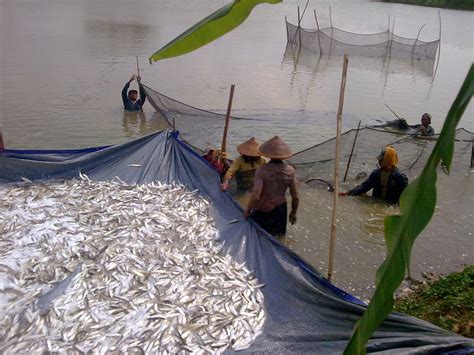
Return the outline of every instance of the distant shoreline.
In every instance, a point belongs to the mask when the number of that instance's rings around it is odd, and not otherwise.
[[[474,11],[474,1],[470,0],[382,0],[382,2],[393,3],[399,3],[411,5],[434,7],[453,9],[460,10],[467,10]]]

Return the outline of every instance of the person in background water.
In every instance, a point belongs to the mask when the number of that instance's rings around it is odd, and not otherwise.
[[[360,195],[365,193],[372,189],[373,190],[372,195],[374,197],[381,198],[391,203],[398,204],[401,194],[408,184],[408,179],[405,174],[401,173],[397,168],[398,162],[398,158],[397,151],[391,146],[386,146],[377,157],[380,167],[372,172],[366,181],[347,192],[342,192],[338,194],[342,196],[349,195]]]
[[[219,173],[221,181],[224,177],[224,176],[229,168],[229,164],[226,159],[224,164],[223,159],[224,157],[225,159],[225,154],[226,153],[222,154],[220,149],[216,149],[212,148],[208,151],[208,153],[201,157],[203,158]]]
[[[141,77],[134,74],[131,78],[125,85],[121,93],[124,107],[124,110],[127,111],[134,112],[141,111],[143,105],[146,99],[146,95],[145,91],[142,87],[141,81]],[[135,90],[128,90],[131,82],[136,79],[139,86],[140,95],[140,99],[138,99],[138,92]]]
[[[253,136],[252,138],[241,144],[237,147],[237,151],[242,155],[235,159],[226,173],[221,187],[223,191],[227,190],[229,182],[235,175],[237,184],[237,189],[240,191],[245,191],[249,190],[253,187],[255,172],[255,170],[268,162],[258,153],[258,148],[260,144]]]
[[[435,133],[434,129],[430,126],[431,122],[431,115],[428,113],[424,113],[422,116],[421,121],[421,125],[419,125],[416,134],[423,136],[431,136],[435,134]]]
[[[292,198],[291,209],[289,216],[289,220],[291,224],[295,224],[297,220],[297,212],[299,201],[296,177],[294,168],[283,161],[293,155],[290,149],[280,137],[276,136],[261,145],[258,150],[259,155],[270,158],[270,162],[258,168],[255,173],[254,184],[248,205],[244,211],[244,218],[250,217],[270,234],[277,237],[286,235],[287,225],[287,208],[286,191],[289,189]]]

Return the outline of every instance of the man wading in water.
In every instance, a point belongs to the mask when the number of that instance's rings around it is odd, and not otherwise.
[[[289,188],[292,199],[291,210],[289,217],[290,224],[296,223],[297,218],[296,216],[299,202],[296,178],[294,168],[283,161],[293,155],[290,149],[283,141],[280,137],[276,136],[259,146],[258,153],[263,156],[270,158],[270,162],[258,168],[255,173],[254,184],[250,199],[244,213],[245,218],[251,216],[254,221],[258,223],[261,227],[274,236],[283,236],[286,234],[287,222],[287,209],[286,192]]]
[[[146,98],[146,94],[142,87],[141,82],[141,77],[134,74],[131,78],[125,85],[122,91],[122,98],[125,111],[136,112],[141,111],[142,107],[145,102]],[[131,82],[136,79],[139,86],[140,95],[140,99],[138,99],[138,93],[136,90],[132,90],[128,91]]]
[[[398,162],[398,156],[396,150],[391,146],[386,146],[377,157],[380,167],[372,172],[366,181],[347,192],[343,192],[339,193],[340,196],[351,195],[361,195],[373,189],[372,196],[374,197],[381,198],[391,203],[398,204],[400,196],[408,184],[408,179],[405,174],[401,173],[397,168]]]

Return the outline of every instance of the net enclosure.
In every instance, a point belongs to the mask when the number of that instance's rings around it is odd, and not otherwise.
[[[391,145],[397,149],[399,157],[399,167],[408,177],[412,178],[418,175],[424,166],[437,140],[437,135],[427,138],[421,137],[416,135],[417,126],[411,126],[407,131],[400,131],[394,128],[398,125],[396,120],[383,126],[372,126],[349,130],[342,134],[341,140],[340,171],[344,172],[350,157],[351,161],[348,173],[348,180],[356,180],[366,176],[374,169],[377,162],[375,158],[385,145]],[[144,85],[150,104],[167,119],[170,125],[174,124],[180,132],[182,138],[200,154],[209,149],[209,143],[219,147],[225,120],[225,115],[197,108],[178,101],[160,93]],[[335,144],[335,139],[333,138],[298,152],[288,161],[296,167],[298,178],[302,181],[308,181],[314,179],[322,179],[332,184],[333,179]],[[471,165],[474,134],[467,130],[461,128],[456,131],[456,139],[452,170],[470,171]],[[252,118],[231,117],[236,121],[247,122]],[[238,137],[247,139],[256,133],[252,131],[245,137]],[[354,145],[354,151],[351,158],[351,151]],[[235,144],[240,141],[234,137]],[[245,134],[239,131],[235,134]],[[251,125],[252,129],[256,126]]]
[[[353,129],[343,133],[341,137],[340,173],[344,175],[350,159],[350,164],[348,169],[347,180],[352,181],[365,178],[375,169],[377,161],[376,157],[385,145],[391,145],[397,150],[399,159],[399,169],[411,179],[419,175],[424,167],[436,143],[438,136],[422,137],[410,132],[416,130],[412,128],[407,132],[392,131],[381,127],[365,127],[358,130]],[[336,139],[334,138],[295,154],[289,161],[296,169],[299,179],[307,182],[323,180],[331,184],[334,179],[334,163]],[[456,129],[455,144],[452,165],[452,171],[468,172],[472,167],[474,134],[462,128]]]
[[[350,32],[332,26],[330,27],[315,29],[308,29],[292,24],[285,20],[287,33],[287,41],[312,52],[328,55],[340,55],[347,54],[356,56],[371,57],[383,57],[419,60],[434,59],[438,50],[440,40],[426,42],[419,39],[420,30],[416,38],[408,38],[397,35],[388,29],[383,32],[366,34]]]

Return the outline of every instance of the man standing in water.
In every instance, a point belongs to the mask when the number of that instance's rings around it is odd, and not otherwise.
[[[421,121],[421,125],[418,126],[417,134],[424,136],[431,136],[435,134],[434,128],[430,126],[431,122],[431,115],[428,113],[424,113],[422,116]]]
[[[261,145],[258,150],[259,155],[270,158],[270,162],[258,168],[255,173],[254,184],[250,199],[244,213],[244,217],[248,218],[249,216],[270,234],[277,237],[286,235],[287,221],[287,210],[286,191],[289,189],[292,198],[291,211],[289,215],[289,220],[291,224],[295,224],[298,217],[296,217],[299,201],[295,172],[294,168],[283,161],[293,155],[290,149],[283,141],[280,137],[276,136]]]
[[[391,146],[386,146],[377,157],[380,167],[372,172],[366,181],[347,192],[340,192],[339,196],[352,195],[361,195],[373,189],[372,196],[374,197],[381,198],[391,203],[398,204],[401,194],[408,184],[408,179],[405,174],[401,173],[397,168],[398,162],[398,156],[396,150]]]
[[[122,98],[125,111],[136,112],[141,111],[142,107],[145,102],[146,98],[146,94],[141,84],[141,77],[134,74],[131,78],[125,85],[122,91]],[[132,90],[128,91],[131,82],[136,79],[139,86],[140,95],[140,99],[138,99],[138,93],[136,90]]]

